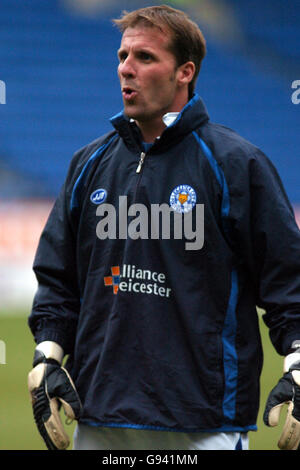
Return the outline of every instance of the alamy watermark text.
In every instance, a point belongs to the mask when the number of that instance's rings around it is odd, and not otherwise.
[[[291,98],[292,103],[297,105],[298,104],[300,103],[300,80],[294,80],[292,83],[291,88],[296,90],[292,93]]]
[[[6,345],[4,341],[0,340],[0,364],[6,364]]]
[[[97,237],[102,240],[109,239],[125,239],[130,238],[134,240],[139,239],[162,239],[167,240],[172,239],[186,239],[185,250],[200,250],[204,244],[204,204],[196,204],[193,211],[187,205],[184,212],[177,212],[166,203],[160,204],[151,204],[150,213],[147,206],[138,203],[127,206],[127,196],[119,196],[119,207],[117,208],[111,204],[104,203],[98,206],[95,214],[102,219],[97,223],[96,230]]]
[[[0,104],[6,104],[6,85],[4,81],[0,80]]]

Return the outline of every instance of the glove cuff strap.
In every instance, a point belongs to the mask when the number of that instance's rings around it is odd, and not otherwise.
[[[298,362],[297,369],[299,368],[300,358],[300,350],[297,350],[299,351],[287,355],[284,360],[284,368],[283,366],[284,373],[288,372],[293,365],[296,365]]]
[[[35,350],[35,353],[33,363],[34,366],[41,362],[48,362],[52,360],[56,361],[60,366],[61,364],[64,356],[64,352],[61,346],[58,344],[52,341],[45,341],[38,344]]]

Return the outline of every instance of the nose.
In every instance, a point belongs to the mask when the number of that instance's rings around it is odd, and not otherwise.
[[[136,73],[133,61],[131,57],[127,55],[126,59],[125,59],[121,62],[120,63],[118,67],[118,71],[119,75],[125,78],[131,78],[135,76],[137,74]]]

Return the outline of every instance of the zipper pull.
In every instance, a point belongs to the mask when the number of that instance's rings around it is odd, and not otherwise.
[[[146,154],[145,152],[141,152],[140,158],[137,169],[136,168],[136,173],[140,173],[142,167]]]

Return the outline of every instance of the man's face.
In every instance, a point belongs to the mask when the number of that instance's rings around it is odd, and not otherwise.
[[[168,45],[170,41],[169,35],[164,33],[155,27],[146,27],[141,25],[133,28],[127,28],[123,35],[120,48],[118,52],[119,61],[118,72],[121,87],[124,106],[124,110],[127,116],[141,122],[154,120],[161,117],[166,113],[170,111],[180,111],[180,109],[176,109],[178,90],[176,60],[174,56],[168,49]]]

